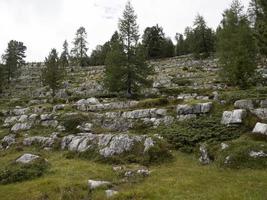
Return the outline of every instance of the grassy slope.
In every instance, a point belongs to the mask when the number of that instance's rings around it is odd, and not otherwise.
[[[147,199],[152,200],[179,199],[218,200],[216,199],[239,200],[252,199],[258,200],[265,199],[267,195],[267,170],[230,170],[220,169],[215,166],[202,166],[197,164],[197,160],[194,157],[180,153],[175,153],[175,161],[164,165],[151,167],[152,173],[144,182],[133,184],[125,184],[119,185],[117,189],[120,191],[120,195],[113,199]],[[48,198],[50,200],[66,199],[79,200],[88,195],[87,188],[87,180],[92,179],[109,180],[107,181],[117,182],[118,178],[112,170],[112,166],[101,164],[97,164],[89,161],[75,160],[66,160],[61,153],[54,152],[52,153],[41,153],[51,162],[51,167],[50,173],[41,178],[26,182],[8,185],[0,186],[0,200],[39,200]],[[9,161],[14,159],[22,153],[10,153],[5,156],[1,155],[0,162],[0,168]],[[104,191],[99,190],[93,193],[93,199],[104,200]]]

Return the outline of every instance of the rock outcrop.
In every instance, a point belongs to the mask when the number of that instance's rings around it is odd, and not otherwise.
[[[16,163],[27,164],[28,164],[34,161],[39,158],[40,158],[39,156],[31,154],[25,154],[23,155],[17,159],[16,158]]]
[[[238,110],[229,111],[225,111],[223,114],[222,118],[221,123],[225,125],[235,125],[242,124],[244,119],[245,118],[247,114],[246,110],[242,109],[238,109]]]
[[[98,135],[90,133],[81,133],[76,136],[72,135],[67,136],[62,139],[61,146],[62,149],[66,149],[70,151],[80,152],[84,152],[87,150],[95,150],[99,155],[105,157],[103,158],[108,158],[116,155],[120,155],[124,153],[129,153],[138,145],[142,145],[143,152],[146,152],[157,143],[151,138],[147,136],[132,136],[125,134],[120,134],[116,135],[110,134],[102,134]]]
[[[181,121],[189,119],[195,118],[199,115],[204,114],[206,114],[210,112],[212,108],[212,103],[210,102],[206,103],[200,103],[192,105],[184,104],[186,105],[178,105],[176,110],[177,112],[177,118]]]
[[[258,134],[267,135],[267,124],[261,123],[257,123],[254,128],[252,132]]]

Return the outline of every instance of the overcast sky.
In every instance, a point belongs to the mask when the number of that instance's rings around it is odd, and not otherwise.
[[[73,39],[76,31],[80,26],[84,26],[88,34],[89,52],[98,45],[108,41],[113,33],[117,29],[118,19],[121,16],[127,0],[0,0],[0,54],[3,54],[8,42],[13,39],[24,42],[27,47],[27,61],[43,61],[48,54],[51,48],[56,48],[61,52],[63,40],[67,39],[71,49]],[[148,26],[152,26],[158,23],[163,28],[166,35],[174,39],[175,33],[178,32],[182,33],[186,26],[191,26],[194,19],[197,13],[204,16],[209,26],[215,28],[217,27],[221,19],[221,14],[231,4],[232,0],[133,0],[131,1],[138,16],[138,22],[140,26],[140,34]],[[242,0],[242,3],[247,7],[249,0]]]

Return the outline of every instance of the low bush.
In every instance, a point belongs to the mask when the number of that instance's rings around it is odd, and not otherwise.
[[[192,85],[193,81],[188,79],[178,78],[174,78],[173,80],[172,78],[172,82],[180,86],[187,86]]]
[[[78,115],[65,116],[61,117],[60,121],[64,122],[63,123],[63,125],[66,129],[66,132],[74,134],[72,133],[77,133],[80,131],[77,128],[77,126],[82,124],[86,122],[88,122],[89,119],[88,116],[87,116],[80,114],[76,114]]]
[[[147,99],[140,101],[139,102],[137,106],[137,107],[144,108],[150,108],[155,107],[164,106],[168,104],[168,102],[167,98],[156,98],[154,99]]]
[[[220,167],[223,167],[237,169],[247,168],[256,169],[266,169],[267,167],[267,158],[266,156],[258,157],[254,157],[250,156],[251,151],[257,152],[261,152],[261,151],[266,154],[267,154],[267,147],[266,142],[255,141],[251,140],[238,140],[229,143],[229,148],[228,148],[224,150],[219,150],[215,156],[215,160]]]
[[[29,180],[40,177],[48,170],[49,166],[49,164],[43,159],[37,159],[31,163],[27,164],[12,163],[8,165],[5,169],[0,172],[0,184],[7,184]]]
[[[220,118],[213,116],[206,117],[201,117],[197,119],[181,122],[177,122],[177,123],[167,127],[160,127],[154,131],[160,134],[167,139],[169,143],[173,145],[174,148],[182,151],[190,153],[194,151],[199,144],[204,142],[209,144],[216,143],[224,141],[232,140],[240,137],[240,136],[244,130],[239,127],[227,127],[220,124]]]

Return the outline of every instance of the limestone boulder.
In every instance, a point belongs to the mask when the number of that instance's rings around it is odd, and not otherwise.
[[[257,123],[254,128],[252,132],[258,134],[267,135],[267,124],[261,123]]]
[[[32,125],[31,123],[16,123],[11,129],[11,131],[16,133],[20,131],[26,131],[31,129]]]
[[[244,119],[245,118],[247,114],[246,110],[242,109],[238,109],[238,110],[229,111],[225,111],[223,114],[221,122],[221,124],[228,125],[242,124]]]
[[[253,101],[248,99],[249,100],[239,100],[234,103],[235,108],[239,109],[243,109],[250,110],[254,109],[254,106]]]

